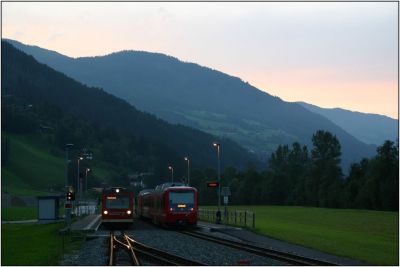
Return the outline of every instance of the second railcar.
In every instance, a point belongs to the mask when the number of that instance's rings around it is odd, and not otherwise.
[[[143,217],[151,219],[155,224],[166,225],[196,225],[198,219],[197,192],[196,188],[174,183],[166,183],[156,187],[154,191],[140,192],[138,201],[141,208],[139,214]]]

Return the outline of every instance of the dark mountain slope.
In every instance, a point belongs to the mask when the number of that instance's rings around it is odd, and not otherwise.
[[[343,162],[346,169],[351,162],[358,161],[361,157],[372,156],[376,149],[361,142],[324,117],[309,111],[297,104],[285,102],[278,98],[265,93],[235,77],[191,63],[184,63],[172,57],[154,53],[126,51],[111,54],[106,56],[81,58],[74,59],[66,57],[61,61],[57,54],[57,60],[50,60],[42,55],[43,49],[39,53],[40,48],[27,46],[14,41],[13,44],[30,53],[40,61],[83,83],[104,88],[110,93],[126,100],[140,109],[154,114],[171,122],[188,125],[216,135],[228,137],[262,157],[269,155],[280,144],[291,143],[295,141],[305,144],[311,145],[311,135],[321,129],[329,131],[336,135],[342,144]]]
[[[85,86],[46,66],[37,62],[34,58],[16,49],[7,43],[2,42],[2,86],[3,94],[12,94],[33,104],[49,103],[58,107],[64,111],[92,121],[104,126],[112,127],[120,131],[128,132],[135,136],[139,136],[162,143],[182,156],[189,154],[194,165],[203,167],[208,166],[214,167],[216,163],[216,154],[211,144],[216,138],[210,135],[185,126],[169,124],[151,115],[139,111],[126,102],[99,89]],[[242,148],[230,140],[222,139],[221,143],[223,155],[222,160],[222,165],[233,165],[239,167],[244,167],[250,162],[256,162],[255,158],[248,153]]]
[[[296,102],[311,111],[321,115],[327,118],[339,126],[358,139],[367,144],[382,145],[386,139],[387,140],[396,141],[398,137],[398,120],[393,119],[383,115],[362,113],[360,112],[355,112],[339,108],[321,108],[317,106],[303,102]]]

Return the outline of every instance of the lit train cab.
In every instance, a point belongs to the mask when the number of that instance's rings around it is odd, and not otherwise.
[[[134,209],[135,205],[134,200],[134,193],[129,191],[124,188],[118,187],[114,187],[112,188],[104,189],[102,196],[102,223],[133,223]]]

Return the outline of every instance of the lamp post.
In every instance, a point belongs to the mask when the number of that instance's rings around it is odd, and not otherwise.
[[[167,167],[171,170],[172,183],[173,183],[174,177],[174,170],[172,166]]]
[[[218,165],[218,211],[220,211],[220,190],[221,192],[220,187],[221,189],[220,180],[220,144],[216,142],[215,143],[214,141],[213,146],[217,148]]]
[[[68,149],[74,145],[70,143],[69,144],[65,144],[66,158],[66,163],[65,180],[65,186],[67,192],[68,190],[68,174],[69,158],[68,154],[69,150]]]
[[[90,170],[90,168],[86,168],[85,173],[85,206],[86,214],[90,213],[87,211],[89,211],[87,195],[87,175]]]
[[[79,195],[80,191],[80,168],[79,166],[80,160],[83,160],[83,157],[78,157],[77,162],[77,187],[78,201],[80,201],[80,193]]]
[[[190,186],[190,160],[188,156],[187,156],[183,159],[186,161],[187,161],[188,174],[188,178],[187,185]]]

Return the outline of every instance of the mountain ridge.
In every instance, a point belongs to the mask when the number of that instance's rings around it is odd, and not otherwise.
[[[112,127],[120,131],[128,132],[134,136],[144,136],[148,139],[164,144],[182,157],[181,164],[184,169],[183,156],[189,154],[197,166],[214,167],[215,152],[211,142],[216,141],[216,137],[192,128],[181,125],[172,125],[146,112],[140,111],[126,101],[118,98],[102,89],[94,87],[88,87],[51,68],[44,64],[36,61],[33,56],[29,56],[20,50],[7,43],[2,43],[2,60],[3,72],[2,87],[4,93],[10,93],[33,103],[49,103],[56,106],[66,112],[82,117],[99,124]],[[238,145],[230,140],[218,138],[226,153],[222,166],[233,165],[243,169],[249,161],[259,165],[255,158]]]
[[[363,113],[363,112],[347,110],[342,108],[322,108],[315,105],[304,102],[296,102],[311,111],[319,114],[329,119],[366,144],[381,145],[386,140],[396,141],[398,137],[398,120],[389,117],[385,115],[369,113]]]
[[[361,158],[370,156],[375,153],[375,149],[361,142],[324,117],[309,111],[300,105],[283,101],[243,81],[239,78],[192,63],[185,63],[175,58],[158,53],[143,52],[118,52],[98,57],[83,57],[71,60],[52,61],[42,55],[43,51],[39,52],[20,43],[14,41],[21,50],[27,49],[39,61],[46,64],[85,84],[103,88],[110,93],[127,101],[139,109],[155,115],[172,123],[179,123],[205,131],[214,135],[227,137],[237,142],[250,151],[254,151],[259,157],[266,159],[271,152],[280,144],[289,144],[297,142],[311,146],[311,137],[314,132],[321,129],[327,130],[338,136],[342,145],[343,161],[346,168],[353,162],[357,161]]]

